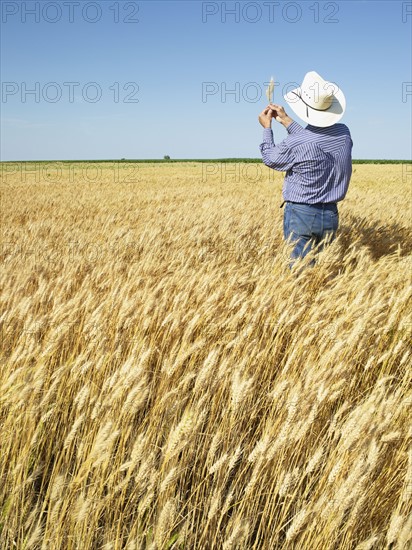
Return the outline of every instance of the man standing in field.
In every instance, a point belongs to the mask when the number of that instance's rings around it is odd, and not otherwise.
[[[347,192],[352,172],[352,161],[351,154],[353,144],[348,126],[337,123],[344,114],[346,103],[343,93],[336,85],[326,81],[313,70],[305,75],[302,85],[284,96],[287,103],[300,118],[309,124],[304,128],[288,116],[282,106],[270,103],[259,116],[259,122],[264,127],[263,140],[260,148],[264,164],[273,169],[286,172],[283,188],[283,198],[286,203],[284,214],[284,238],[293,241],[292,259],[302,258],[315,246],[319,245],[319,249],[327,242],[335,238],[339,219],[337,202],[343,200]],[[289,135],[280,144],[274,144],[271,126],[272,118],[284,126]]]

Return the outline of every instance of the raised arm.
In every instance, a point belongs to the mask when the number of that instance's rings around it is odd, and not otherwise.
[[[272,118],[274,118],[286,128],[289,133],[299,132],[299,128],[303,129],[300,125],[293,121],[285,112],[282,106],[271,104],[259,115],[259,122],[264,127],[263,136],[263,141],[260,146],[261,153],[264,164],[269,167],[279,171],[287,171],[294,165],[294,156],[293,151],[289,148],[286,140],[277,145],[274,144],[273,135],[271,127]]]
[[[274,144],[272,130],[270,127],[263,130],[263,141],[260,145],[260,149],[263,163],[270,168],[280,171],[286,171],[292,168],[295,161],[293,151],[288,145],[285,140],[277,145]]]

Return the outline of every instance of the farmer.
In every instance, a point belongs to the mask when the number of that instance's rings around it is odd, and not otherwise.
[[[344,113],[346,104],[344,94],[336,85],[326,81],[318,74],[313,71],[306,74],[301,86],[286,94],[284,98],[293,111],[308,124],[305,128],[289,117],[282,106],[270,103],[259,116],[259,122],[264,127],[263,142],[260,146],[263,163],[274,170],[286,172],[283,188],[283,197],[285,205],[283,229],[285,238],[293,242],[292,259],[302,258],[313,248],[321,249],[325,243],[335,238],[339,220],[337,202],[342,200],[347,192],[352,171],[351,153],[353,144],[348,126],[338,123]],[[289,135],[279,144],[274,144],[271,126],[272,118],[284,126]]]

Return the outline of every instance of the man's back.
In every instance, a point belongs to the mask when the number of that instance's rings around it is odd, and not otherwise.
[[[310,204],[325,202],[337,202],[343,199],[347,192],[352,171],[352,162],[351,153],[353,144],[349,130],[346,125],[338,123],[328,127],[318,127],[310,125],[304,128],[294,121],[286,128],[289,134],[286,139],[276,146],[273,142],[273,135],[271,129],[264,130],[264,140],[261,146],[262,157],[265,164],[273,169],[286,171],[283,190],[283,197],[285,201],[300,202]]]

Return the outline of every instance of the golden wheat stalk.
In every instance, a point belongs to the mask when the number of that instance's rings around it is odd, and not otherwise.
[[[269,104],[273,103],[274,87],[275,86],[273,76],[272,76],[268,86],[266,90],[266,96],[268,100]]]

